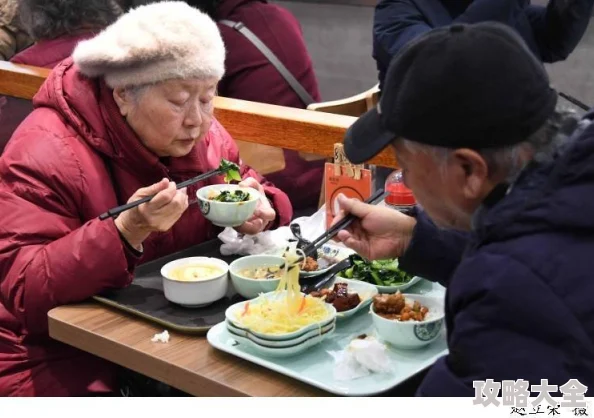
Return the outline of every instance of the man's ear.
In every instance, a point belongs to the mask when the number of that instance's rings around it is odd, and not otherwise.
[[[125,117],[129,114],[132,107],[132,97],[126,89],[122,87],[118,87],[113,90],[113,97],[119,109],[121,115]]]
[[[475,199],[483,197],[485,185],[489,183],[489,168],[487,163],[480,154],[473,150],[464,148],[455,150],[452,155],[452,162],[462,168],[457,172],[462,173],[463,178],[461,179],[462,187],[462,191],[465,198],[470,199]]]

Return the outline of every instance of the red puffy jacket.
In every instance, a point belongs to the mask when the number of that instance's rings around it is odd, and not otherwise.
[[[188,156],[180,158],[160,159],[141,145],[135,134],[120,115],[110,90],[100,80],[89,80],[78,73],[70,58],[57,66],[34,99],[35,109],[18,128],[0,159],[0,326],[0,395],[68,396],[110,391],[114,389],[114,366],[100,359],[50,339],[47,330],[47,312],[56,306],[82,301],[107,289],[130,285],[136,265],[216,237],[219,230],[203,217],[197,205],[192,205],[169,232],[151,235],[144,243],[144,254],[139,260],[123,246],[113,220],[99,221],[97,215],[124,202],[138,189],[168,177],[177,183],[217,167],[223,158],[239,163],[238,150],[231,137],[217,121],[213,121],[210,131]],[[293,214],[287,195],[265,182],[266,194],[279,214],[275,226],[288,224]],[[248,167],[242,165],[242,176],[264,180]],[[189,189],[188,194],[192,197],[203,182]],[[211,182],[223,182],[220,177]]]

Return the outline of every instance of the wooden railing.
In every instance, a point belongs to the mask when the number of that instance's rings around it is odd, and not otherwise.
[[[216,97],[215,102],[215,116],[236,140],[266,145],[333,158],[334,144],[342,142],[346,130],[357,119],[352,117],[252,102],[221,97]],[[0,95],[12,96],[25,99],[32,99],[49,74],[50,70],[0,61]],[[388,167],[397,167],[392,151],[386,150],[369,162]]]

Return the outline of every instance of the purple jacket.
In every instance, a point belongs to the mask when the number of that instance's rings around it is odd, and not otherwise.
[[[313,65],[306,46],[299,23],[289,10],[264,0],[225,0],[218,3],[216,16],[217,20],[226,19],[243,23],[262,40],[295,77],[316,102],[321,100]],[[256,47],[242,35],[229,27],[219,24],[219,28],[227,50],[225,75],[219,85],[219,95],[226,97],[290,107],[305,108],[305,105],[280,74]],[[267,175],[269,180],[288,195],[295,209],[317,208],[323,178],[324,160],[308,161],[302,159],[296,151],[284,150],[285,162],[285,170]]]
[[[418,222],[410,247],[400,261],[403,268],[410,272],[441,283],[447,287],[446,304],[446,323],[448,334],[449,355],[439,359],[426,376],[418,391],[420,396],[474,396],[473,380],[493,379],[497,381],[524,379],[535,385],[545,378],[552,384],[562,386],[570,379],[577,379],[589,388],[594,385],[594,123],[574,137],[553,162],[530,166],[515,184],[509,193],[494,192],[475,216],[473,231],[467,234],[439,229],[422,213],[418,215]]]

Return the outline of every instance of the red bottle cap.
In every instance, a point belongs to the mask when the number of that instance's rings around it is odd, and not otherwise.
[[[406,187],[403,182],[393,182],[386,185],[386,190],[389,194],[385,200],[386,204],[390,205],[399,206],[411,206],[416,204],[416,201],[411,190]]]

